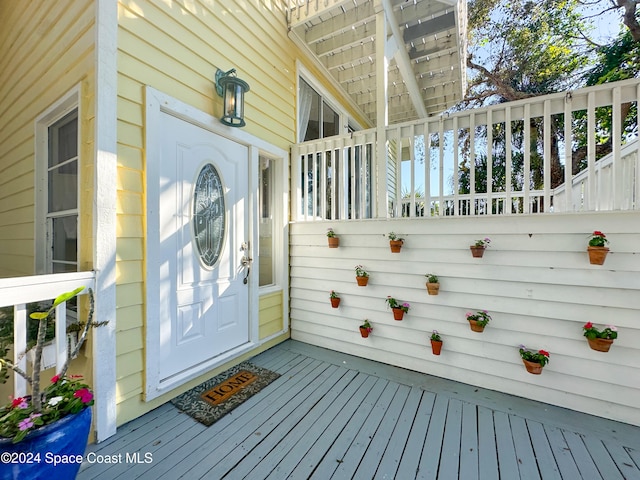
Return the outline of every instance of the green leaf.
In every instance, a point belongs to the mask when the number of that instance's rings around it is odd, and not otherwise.
[[[74,290],[70,292],[64,293],[57,297],[54,301],[52,308],[56,307],[62,303],[67,301],[71,299],[77,295],[84,290],[85,287],[79,287]]]
[[[49,312],[48,311],[46,312],[34,312],[30,314],[30,317],[33,319],[40,320],[45,319],[49,316]]]

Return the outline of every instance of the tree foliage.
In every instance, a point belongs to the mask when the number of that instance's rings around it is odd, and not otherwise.
[[[640,69],[640,45],[628,17],[624,20],[629,29],[622,29],[618,37],[606,45],[600,46],[590,39],[595,18],[584,15],[585,0],[472,0],[469,5],[469,56],[467,62],[470,72],[468,93],[459,108],[463,109],[517,100],[602,83],[636,77]],[[522,120],[512,125],[511,187],[517,191],[527,181],[532,189],[542,188],[543,171],[542,146],[543,131],[541,118],[532,118],[527,126],[532,144],[524,146],[524,126]],[[551,117],[550,174],[552,189],[564,181],[564,174],[560,159],[560,146],[564,141],[563,114]],[[503,124],[492,125],[493,134],[492,155],[492,191],[504,191],[506,179]],[[573,153],[572,170],[573,175],[586,166],[587,123],[586,112],[574,112],[572,119],[575,135],[571,140]],[[597,131],[596,158],[600,158],[611,151],[611,108],[598,108],[596,112]],[[459,168],[458,181],[460,193],[468,193],[471,185],[468,131],[463,133],[463,159]],[[487,192],[487,155],[476,154],[474,164],[475,192]],[[621,110],[625,139],[637,133],[636,104],[626,104]],[[627,2],[619,0],[593,0],[591,8],[621,9]],[[522,150],[529,147],[530,155],[530,179],[523,179]],[[474,132],[476,144],[486,137],[486,129]]]
[[[576,36],[567,35],[567,32],[588,31],[589,25],[578,12],[579,0],[544,0],[536,2],[528,0],[474,0],[469,7],[469,56],[466,65],[475,73],[471,76],[468,93],[464,102],[466,107],[517,100],[571,88],[581,80],[579,73],[589,62],[584,40]]]

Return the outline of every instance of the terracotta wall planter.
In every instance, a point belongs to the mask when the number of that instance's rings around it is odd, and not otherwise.
[[[367,286],[369,277],[356,276],[356,279],[358,286]]]
[[[603,265],[605,261],[607,253],[609,252],[609,247],[600,247],[588,246],[588,252],[590,264],[599,265]]]
[[[486,247],[482,246],[470,246],[471,253],[474,258],[482,258]]]
[[[587,340],[591,349],[602,352],[608,352],[614,340],[610,339],[598,338],[591,339],[587,337]]]
[[[399,253],[401,250],[402,245],[403,247],[403,240],[390,240],[390,248],[392,253]]]
[[[338,308],[340,303],[341,298],[330,298],[332,308]]]
[[[442,341],[430,340],[432,348],[432,351],[434,355],[440,355],[443,343]]]
[[[368,338],[369,334],[369,330],[368,329],[364,327],[360,327],[360,332],[362,337],[364,338]]]
[[[328,244],[329,248],[338,248],[339,244],[339,237],[335,236],[333,237],[328,237]]]
[[[527,371],[528,372],[532,374],[538,375],[542,373],[543,366],[539,363],[532,362],[524,359],[522,359],[523,362]]]
[[[440,283],[428,283],[430,282],[426,283],[427,290],[429,295],[438,295],[440,287]]]
[[[402,308],[392,308],[393,312],[394,320],[401,320],[403,319],[404,311]]]
[[[468,319],[471,330],[475,332],[483,332],[485,327],[482,325],[480,323],[479,325],[477,320],[469,319]]]

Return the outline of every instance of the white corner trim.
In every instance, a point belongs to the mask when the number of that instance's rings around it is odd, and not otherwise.
[[[93,378],[96,395],[94,426],[96,430],[96,441],[101,442],[116,433],[116,237],[117,143],[117,35],[118,26],[117,2],[106,0],[96,0],[95,43],[95,68],[96,72],[95,99],[94,190],[93,233],[95,239],[93,264],[96,272],[95,317],[97,321],[109,320],[107,325],[93,330]]]

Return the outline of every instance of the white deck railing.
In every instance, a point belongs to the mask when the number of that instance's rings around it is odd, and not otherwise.
[[[27,370],[27,359],[25,353],[27,342],[27,304],[54,299],[62,293],[68,292],[80,287],[87,287],[80,295],[87,295],[89,287],[95,291],[95,272],[76,272],[56,274],[8,278],[0,279],[0,307],[14,306],[13,326],[14,330],[13,357],[13,362],[20,367],[23,371]],[[59,305],[56,309],[55,340],[54,339],[56,372],[62,368],[68,356],[66,302]],[[14,373],[14,397],[25,396],[27,392],[27,381],[22,377]]]
[[[351,219],[378,217],[411,217],[526,214],[567,211],[621,210],[640,208],[639,155],[640,142],[633,141],[637,136],[637,126],[630,132],[624,129],[623,111],[626,104],[637,104],[640,93],[640,80],[634,79],[567,92],[543,96],[435,117],[379,129],[372,129],[295,145],[292,150],[292,199],[294,203],[294,218],[298,220]],[[573,176],[573,154],[580,137],[586,138],[586,168]],[[598,141],[612,140],[609,155],[597,154]],[[376,157],[379,135],[384,135],[386,157]],[[611,128],[603,129],[602,117],[607,118]],[[491,182],[477,182],[476,178],[492,178]],[[554,171],[553,154],[558,161]]]
[[[587,211],[591,205],[596,210],[614,210],[613,202],[615,189],[619,189],[620,201],[619,209],[626,210],[639,209],[638,202],[640,198],[640,163],[638,153],[638,142],[637,138],[621,147],[620,158],[618,166],[621,171],[621,182],[614,188],[614,156],[610,154],[596,162],[593,174],[595,190],[593,194],[594,199],[590,198],[589,182],[590,174],[589,170],[583,170],[574,176],[571,183],[572,187],[569,197],[566,196],[566,184],[562,184],[553,191],[554,207],[559,211]],[[567,204],[569,198],[571,203]]]

